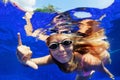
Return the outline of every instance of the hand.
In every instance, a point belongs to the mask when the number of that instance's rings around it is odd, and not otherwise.
[[[22,43],[20,33],[16,34],[18,35],[18,43],[17,52],[17,56],[20,62],[31,67],[35,69],[38,69],[37,63],[36,65],[33,61],[30,60],[32,55],[32,52],[29,47],[28,47],[24,45],[22,45]]]

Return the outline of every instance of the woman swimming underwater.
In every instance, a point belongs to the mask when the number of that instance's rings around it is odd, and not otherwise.
[[[19,44],[17,48],[17,56],[21,63],[22,62],[24,64],[29,66],[35,69],[39,68],[38,67],[38,65],[42,65],[55,63],[63,72],[71,72],[76,71],[78,73],[76,77],[76,80],[88,80],[90,76],[91,76],[93,72],[97,70],[103,72],[104,72],[109,75],[109,77],[113,80],[114,80],[114,77],[104,65],[105,64],[110,63],[110,56],[107,50],[109,45],[107,44],[110,44],[102,39],[99,39],[98,41],[98,38],[102,38],[98,35],[97,39],[97,43],[96,40],[96,38],[92,38],[92,41],[90,37],[80,38],[82,37],[68,34],[54,34],[50,36],[46,39],[46,43],[50,51],[50,54],[46,56],[37,58],[31,58],[32,54],[32,52],[28,46],[22,45],[22,40],[21,42],[20,34],[18,34],[18,44]],[[100,33],[98,32],[97,31],[95,35]]]

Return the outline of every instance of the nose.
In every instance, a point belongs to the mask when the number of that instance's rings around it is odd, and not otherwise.
[[[64,51],[66,49],[62,46],[64,45],[62,45],[60,43],[59,48],[60,51]]]

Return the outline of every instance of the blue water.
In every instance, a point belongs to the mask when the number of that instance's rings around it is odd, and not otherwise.
[[[24,15],[26,13],[16,8],[9,3],[8,3],[6,7],[4,5],[0,0],[0,80],[74,80],[76,75],[76,73],[71,73],[67,74],[60,71],[59,69],[55,64],[51,65],[40,66],[38,70],[35,70],[26,66],[20,64],[16,56],[17,38],[17,32],[20,32],[22,37],[23,43],[24,44],[30,46],[32,51],[33,51],[33,57],[38,57],[43,56],[48,54],[48,49],[45,45],[45,43],[36,39],[35,38],[26,36],[24,29],[24,25],[27,23],[22,18]],[[120,57],[120,37],[119,33],[120,27],[120,1],[118,0],[116,0],[114,4],[108,8],[101,10],[93,8],[87,8],[86,11],[91,13],[93,16],[90,18],[94,19],[98,19],[101,15],[106,14],[108,15],[102,20],[102,22],[101,26],[102,26],[105,28],[106,32],[106,34],[111,45],[110,50],[111,57],[112,61],[112,64],[107,66],[107,67],[115,76],[115,80],[120,80]],[[36,12],[31,20],[33,25],[34,29],[36,29],[40,27],[46,28],[49,26],[46,26],[52,19],[56,14],[52,13],[44,13]],[[98,72],[96,72],[93,76],[91,80],[111,80],[105,74]],[[72,16],[72,11],[75,11],[80,9],[76,9],[68,11],[70,13],[74,20],[80,20]]]

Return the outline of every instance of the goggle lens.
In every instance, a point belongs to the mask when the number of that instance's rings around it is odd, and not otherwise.
[[[60,43],[55,42],[50,44],[49,47],[51,49],[56,49],[60,46],[58,45],[61,44],[64,46],[68,46],[73,43],[72,42],[71,40],[65,40]]]

